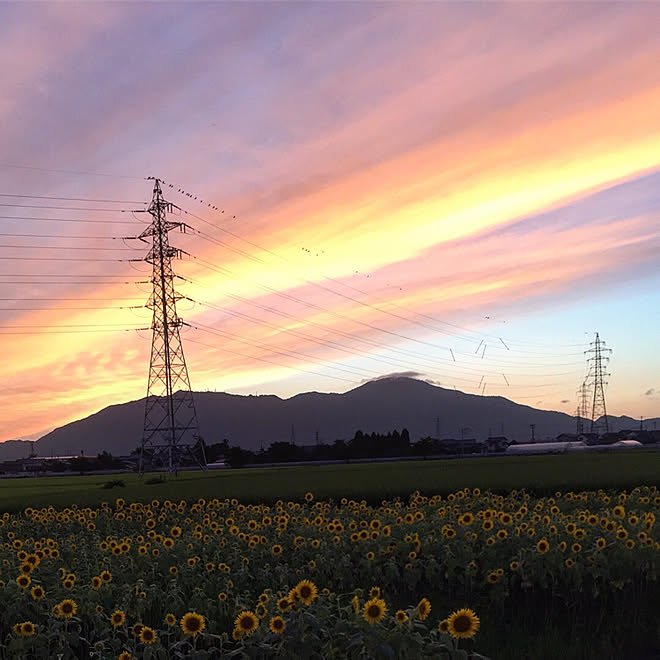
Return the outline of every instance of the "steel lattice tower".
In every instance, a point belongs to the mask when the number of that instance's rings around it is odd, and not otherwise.
[[[191,459],[202,467],[206,465],[204,444],[199,432],[197,418],[180,336],[180,328],[183,323],[176,310],[176,303],[181,297],[176,294],[171,260],[180,257],[183,251],[169,245],[168,233],[174,229],[185,230],[184,223],[168,221],[165,214],[172,212],[174,205],[164,200],[159,179],[149,178],[154,180],[153,199],[147,211],[154,220],[137,238],[144,241],[151,237],[152,246],[144,260],[152,265],[153,292],[146,306],[153,310],[152,331],[152,342],[143,433],[140,453],[139,470],[141,475],[147,469],[167,469],[170,475],[176,474],[183,458]]]
[[[605,386],[607,383],[605,378],[611,374],[604,371],[606,365],[610,357],[602,354],[611,352],[611,349],[605,348],[605,343],[600,338],[597,332],[595,339],[590,345],[594,347],[585,352],[594,354],[588,360],[590,367],[590,374],[593,380],[593,392],[591,418],[591,432],[600,434],[609,432],[609,426],[607,416],[605,398]]]
[[[584,423],[588,416],[587,386],[587,380],[585,379],[577,392],[578,396],[578,405],[576,417],[576,434],[579,435],[585,431]]]

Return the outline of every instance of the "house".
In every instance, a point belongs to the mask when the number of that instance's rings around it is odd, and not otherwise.
[[[489,453],[500,453],[504,452],[511,443],[505,436],[488,436],[486,443],[486,451]]]

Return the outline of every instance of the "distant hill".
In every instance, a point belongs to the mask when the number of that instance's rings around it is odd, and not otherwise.
[[[210,444],[228,439],[229,443],[248,449],[266,448],[274,441],[290,441],[293,435],[297,444],[314,444],[317,438],[321,442],[352,438],[356,430],[384,433],[406,427],[413,442],[424,436],[435,436],[438,417],[441,437],[460,437],[462,427],[465,437],[485,438],[490,433],[523,442],[530,441],[530,424],[535,424],[535,438],[540,440],[566,432],[575,432],[575,418],[560,412],[538,410],[500,397],[472,395],[432,385],[424,381],[403,377],[391,377],[369,382],[343,394],[305,393],[286,399],[271,395],[260,396],[205,392],[194,393],[202,437]],[[116,455],[127,454],[140,444],[144,411],[144,399],[108,407],[88,417],[55,429],[34,443],[34,450],[39,455],[96,454],[104,450]],[[0,445],[0,461],[30,454],[30,442],[8,441]],[[610,418],[612,429],[639,428],[639,420],[622,417]],[[653,420],[645,420],[645,428],[652,428]]]

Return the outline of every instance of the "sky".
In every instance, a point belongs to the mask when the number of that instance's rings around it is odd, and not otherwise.
[[[660,126],[659,3],[410,3],[231,3],[0,3],[0,60],[5,62],[0,110],[0,384],[0,440],[33,437],[110,405],[145,397],[151,343],[150,266],[143,261],[149,245],[132,239],[148,226],[154,176],[162,180],[165,198],[176,206],[169,218],[193,229],[170,232],[170,243],[186,252],[174,262],[182,338],[192,389],[289,396],[305,391],[342,392],[387,374],[407,374],[468,393],[503,396],[522,404],[574,414],[596,331],[610,349],[606,410],[613,415],[660,417]]]

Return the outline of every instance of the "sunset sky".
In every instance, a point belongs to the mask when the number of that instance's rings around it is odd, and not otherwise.
[[[148,299],[150,266],[125,260],[143,258],[147,245],[120,239],[141,233],[150,217],[138,211],[151,199],[153,175],[164,180],[165,197],[187,212],[170,219],[185,221],[201,233],[171,233],[170,241],[193,256],[174,262],[180,294],[179,313],[192,326],[181,331],[193,389],[290,396],[309,390],[342,392],[383,374],[406,373],[473,394],[500,395],[527,405],[574,414],[590,341],[597,331],[611,349],[608,413],[660,417],[660,3],[599,3],[397,2],[331,3],[102,3],[0,3],[0,59],[3,63],[3,90],[0,99],[0,439],[31,438],[109,405],[145,396],[150,347]]]

